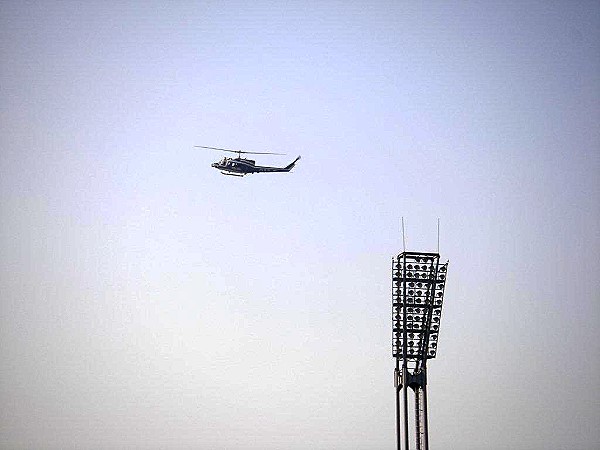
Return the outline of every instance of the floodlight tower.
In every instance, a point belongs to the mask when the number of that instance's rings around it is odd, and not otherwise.
[[[436,357],[437,345],[448,262],[440,264],[440,253],[422,253],[405,251],[394,257],[392,263],[392,353],[396,363],[394,374],[396,394],[396,415],[397,449],[401,450],[401,434],[404,438],[404,450],[410,450],[409,442],[408,387],[414,391],[414,414],[416,450],[428,450],[427,377],[427,360]],[[403,404],[403,425],[401,428],[400,399]]]

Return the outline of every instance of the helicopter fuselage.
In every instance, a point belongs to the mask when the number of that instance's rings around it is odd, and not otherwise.
[[[300,158],[299,157],[286,167],[280,167],[260,166],[256,165],[254,160],[238,157],[236,158],[223,158],[221,161],[211,164],[212,167],[222,171],[220,172],[227,175],[242,176],[247,174],[265,172],[289,172]]]

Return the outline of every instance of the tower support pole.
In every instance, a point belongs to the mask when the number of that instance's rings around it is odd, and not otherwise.
[[[415,433],[417,446],[417,450],[422,450],[422,438],[421,440],[422,432],[422,423],[421,419],[422,407],[419,387],[414,387],[415,405]]]
[[[403,368],[403,377],[404,381],[403,385],[403,400],[404,422],[404,439],[405,445],[404,449],[409,450],[409,431],[408,408],[408,382],[407,377],[408,371],[406,361],[404,361]]]
[[[424,428],[423,437],[423,450],[429,450],[428,431],[428,411],[427,402],[428,404],[427,397],[427,387],[426,382],[421,389],[422,390],[423,416],[423,424]]]
[[[398,359],[396,359],[396,367],[394,373],[394,380],[396,395],[396,423],[397,445],[397,450],[401,450],[401,431],[400,395],[400,391],[402,388],[402,384],[400,376],[399,363]]]

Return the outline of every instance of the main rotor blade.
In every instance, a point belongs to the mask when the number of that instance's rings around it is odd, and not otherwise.
[[[285,154],[269,152],[252,152],[237,150],[228,149],[220,148],[205,146],[199,146],[197,145],[193,147],[199,148],[210,149],[229,152],[237,153],[252,154],[260,154],[281,155],[285,155]]]

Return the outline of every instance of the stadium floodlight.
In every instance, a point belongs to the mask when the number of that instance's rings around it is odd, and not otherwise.
[[[448,262],[440,264],[440,255],[436,253],[405,252],[392,259],[392,354],[396,363],[394,374],[396,393],[396,425],[398,450],[401,450],[401,430],[400,399],[402,391],[404,418],[403,424],[404,450],[409,450],[408,423],[408,387],[414,391],[415,407],[415,437],[417,450],[428,450],[427,387],[427,360],[436,357]]]

